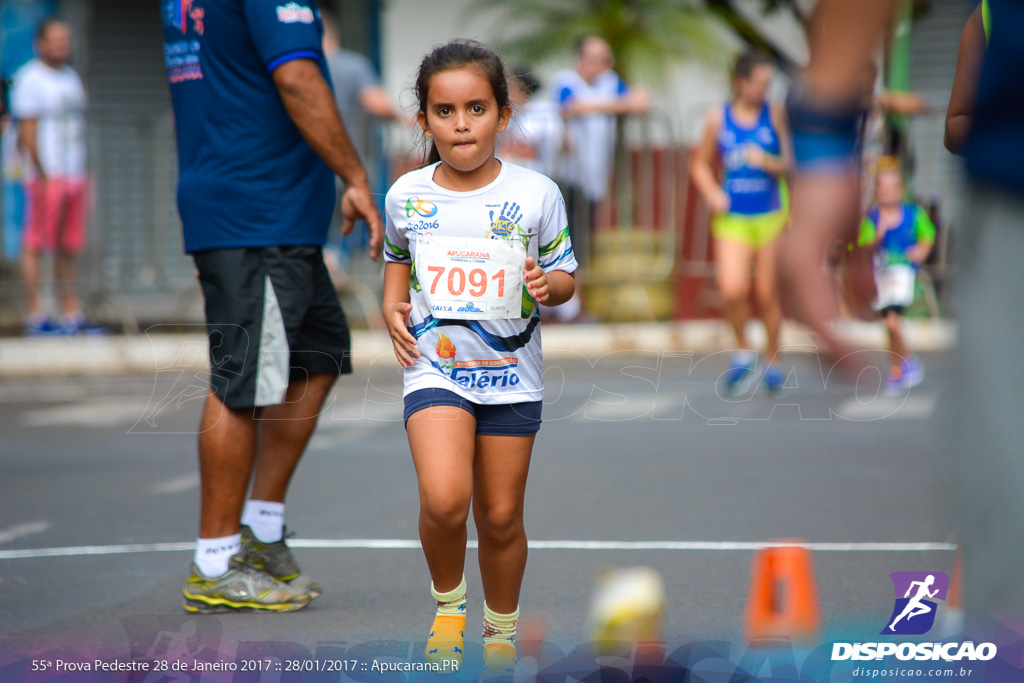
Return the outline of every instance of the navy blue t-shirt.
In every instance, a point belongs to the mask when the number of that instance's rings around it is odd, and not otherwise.
[[[316,59],[326,79],[326,63],[321,50],[322,25],[315,0],[160,0],[165,29],[165,56],[175,117],[179,159],[178,205],[183,224],[186,253],[207,249],[285,245],[324,244],[335,204],[334,174],[305,141],[288,115],[272,78],[273,70],[292,59]]]
[[[1018,0],[989,0],[992,21],[989,42],[978,90],[978,98],[967,153],[968,170],[976,180],[995,185],[1024,195],[1024,92],[1020,79],[1024,70],[1024,42],[1021,38],[1021,29],[1024,25],[1024,4]]]

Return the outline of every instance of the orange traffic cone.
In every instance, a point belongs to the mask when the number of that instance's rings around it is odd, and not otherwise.
[[[758,641],[787,640],[812,640],[820,629],[820,613],[810,551],[799,541],[788,540],[777,542],[755,553],[746,622],[746,635],[749,642],[755,645]]]
[[[962,633],[964,625],[964,614],[962,604],[962,558],[961,547],[957,546],[951,578],[945,606],[938,633],[939,637],[950,637]]]
[[[948,598],[946,602],[948,608],[958,610],[962,610],[962,556],[961,549],[958,545],[955,554],[953,570],[951,577]]]

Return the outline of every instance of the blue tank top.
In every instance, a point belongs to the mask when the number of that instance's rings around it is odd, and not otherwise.
[[[880,249],[894,255],[903,255],[910,248],[918,243],[917,224],[917,218],[918,206],[911,204],[903,204],[903,220],[898,226],[888,229],[882,239]],[[868,212],[867,217],[875,227],[880,223],[880,210],[877,206]]]
[[[741,127],[733,118],[730,104],[725,104],[723,124],[718,140],[719,150],[723,161],[724,175],[723,187],[731,202],[730,213],[745,215],[764,214],[781,209],[778,179],[764,170],[750,167],[747,163],[747,151],[750,146],[760,147],[764,152],[776,156],[780,154],[780,140],[771,120],[770,107],[765,103],[757,122],[752,128]]]

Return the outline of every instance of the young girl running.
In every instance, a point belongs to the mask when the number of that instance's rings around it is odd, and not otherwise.
[[[754,290],[767,335],[763,380],[769,392],[781,389],[785,378],[775,366],[782,315],[776,280],[777,238],[788,219],[784,191],[779,180],[788,168],[790,155],[787,124],[781,108],[770,105],[766,98],[775,70],[768,58],[757,53],[745,53],[738,58],[734,67],[734,96],[731,102],[710,112],[703,139],[693,156],[691,167],[692,178],[713,212],[712,233],[715,240],[717,285],[723,298],[726,317],[735,334],[738,347],[731,360],[725,386],[726,391],[740,393],[754,381],[757,356],[748,343],[745,328],[750,315],[748,302],[751,288],[751,266],[755,267]],[[713,169],[720,159],[723,171],[723,184],[719,184]]]
[[[902,315],[914,300],[916,275],[920,267],[927,259],[935,242],[936,228],[923,207],[904,201],[904,187],[898,158],[884,157],[879,160],[875,183],[875,204],[863,219],[858,239],[858,246],[873,250],[877,296],[872,308],[884,319],[888,334],[891,365],[886,392],[899,393],[920,383],[923,378],[923,367],[918,358],[910,353],[902,333]]]
[[[468,594],[464,572],[468,516],[471,505],[479,538],[479,561],[484,594],[484,677],[508,677],[516,665],[515,641],[519,594],[527,557],[527,541],[523,524],[524,495],[532,447],[540,425],[543,393],[538,303],[558,305],[572,298],[576,263],[569,238],[564,203],[555,183],[541,174],[502,161],[495,156],[496,136],[507,127],[512,112],[505,70],[499,56],[476,42],[452,42],[434,50],[422,60],[416,82],[419,124],[432,144],[430,164],[398,179],[386,197],[385,279],[383,312],[404,377],[405,422],[418,481],[420,501],[419,532],[438,607],[425,649],[428,662],[461,661]]]

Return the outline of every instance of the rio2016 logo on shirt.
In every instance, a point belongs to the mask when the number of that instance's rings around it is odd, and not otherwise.
[[[435,203],[423,200],[418,197],[410,197],[407,201],[405,208],[406,216],[410,218],[415,214],[425,218],[430,218],[436,215],[439,211]]]
[[[295,2],[291,2],[287,4],[276,8],[277,17],[279,22],[284,23],[297,23],[312,24],[315,19],[314,13],[310,7],[301,5]]]
[[[880,634],[919,635],[927,633],[932,627],[935,621],[937,604],[934,599],[946,601],[949,585],[948,574],[937,572],[895,572],[890,575],[895,591],[895,605],[886,627]]]

